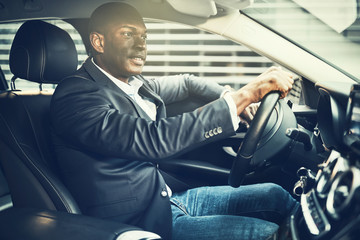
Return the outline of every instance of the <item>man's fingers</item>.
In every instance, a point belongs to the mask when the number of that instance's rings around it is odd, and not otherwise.
[[[259,106],[259,103],[254,103],[252,104],[251,104],[247,107],[244,110],[240,115],[241,118],[248,124],[250,124],[254,117]]]
[[[249,98],[252,103],[261,101],[261,100],[268,92],[275,91],[279,91],[281,94],[281,98],[285,97],[292,88],[293,82],[294,84],[293,74],[289,72],[285,71],[280,67],[273,66],[269,68],[259,76],[253,81],[248,84],[244,89]]]

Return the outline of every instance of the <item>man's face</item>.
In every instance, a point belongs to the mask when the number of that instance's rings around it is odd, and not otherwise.
[[[103,62],[106,67],[108,72],[117,78],[127,78],[131,76],[141,74],[146,59],[147,51],[146,43],[147,31],[142,19],[137,19],[133,20],[124,20],[118,21],[107,28],[107,30],[104,34],[104,51],[102,57]]]

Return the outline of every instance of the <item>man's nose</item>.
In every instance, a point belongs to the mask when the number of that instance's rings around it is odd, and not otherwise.
[[[146,40],[143,36],[139,36],[139,35],[135,37],[135,45],[134,43],[135,48],[142,50],[146,49]]]

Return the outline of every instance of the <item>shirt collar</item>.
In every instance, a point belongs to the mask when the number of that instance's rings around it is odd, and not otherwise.
[[[129,78],[128,84],[116,78],[104,70],[100,67],[94,62],[93,58],[91,58],[92,63],[103,73],[112,81],[123,91],[127,94],[129,95],[137,93],[139,89],[143,84],[143,82],[137,78],[132,76],[132,77]]]

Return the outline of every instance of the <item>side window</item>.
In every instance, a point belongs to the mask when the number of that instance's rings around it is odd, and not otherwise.
[[[8,23],[0,24],[0,65],[9,86],[10,86],[10,81],[13,76],[10,70],[9,61],[9,55],[12,42],[17,31],[23,22],[18,22],[14,23]],[[79,65],[83,62],[86,57],[86,51],[80,36],[78,32],[69,24],[61,20],[49,20],[46,21],[57,26],[63,29],[68,32],[74,41],[79,55]],[[17,89],[25,90],[32,89],[39,89],[39,84],[27,81],[20,79],[16,79],[15,84]],[[55,85],[51,84],[43,84],[43,89],[48,89],[55,88]]]
[[[271,66],[275,64],[267,58],[257,54],[248,48],[217,35],[209,33],[183,25],[172,23],[157,22],[153,21],[147,21],[146,25],[148,29],[148,53],[147,62],[144,68],[143,75],[147,77],[155,77],[185,73],[190,73],[218,83],[224,85],[237,89],[244,85]],[[17,30],[23,23],[8,23],[4,24],[0,24],[0,65],[5,75],[6,79],[9,83],[12,76],[9,66],[9,55],[11,44]],[[69,24],[60,20],[52,20],[47,21],[67,31],[75,42],[78,53],[79,66],[88,57],[81,38],[78,32]],[[38,89],[38,84],[18,79],[16,82],[16,88],[24,90],[29,89]],[[291,92],[288,96],[294,103],[298,103],[301,91],[300,82],[298,81]],[[55,88],[55,85],[49,84],[44,84],[42,88]]]
[[[245,46],[239,44],[229,40],[221,36],[209,33],[187,26],[178,24],[148,21],[146,23],[148,31],[148,53],[147,62],[144,68],[143,75],[147,77],[154,77],[186,73],[190,73],[201,77],[211,81],[237,89],[243,86],[270,67],[276,64],[267,58],[257,54]],[[300,81],[297,81],[288,97],[295,103],[299,102],[301,90]]]
[[[149,76],[170,75],[184,73],[191,73],[209,80],[233,87],[238,88],[245,84],[268,68],[273,65],[272,61],[255,53],[246,47],[233,42],[218,35],[209,33],[183,25],[170,23],[149,22],[145,23],[148,29],[148,57],[146,66],[144,69],[144,75]]]

